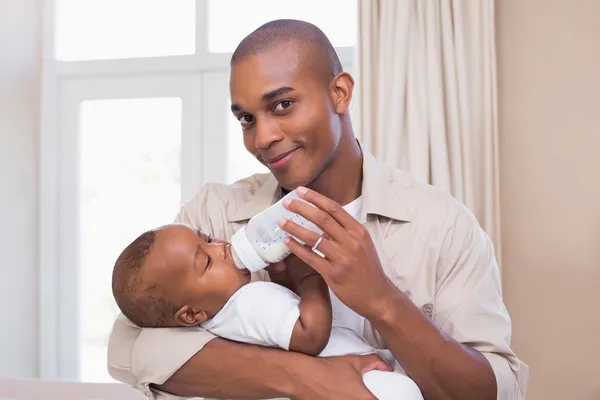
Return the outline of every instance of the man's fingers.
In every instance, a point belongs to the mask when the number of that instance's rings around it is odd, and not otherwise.
[[[317,254],[327,255],[330,261],[336,260],[337,252],[337,246],[329,240],[328,234],[320,235],[305,228],[288,219],[283,219],[278,222],[278,226],[293,237],[299,240],[300,242],[305,244],[305,248],[311,248],[318,243],[316,250],[319,252]]]
[[[291,220],[283,218],[277,222],[279,227],[284,231],[303,242],[308,246],[313,246],[321,236],[321,235],[310,230],[304,227],[299,225]]]
[[[310,266],[322,275],[325,269],[326,270],[328,262],[324,259],[311,250],[312,249],[301,244],[291,236],[287,236],[284,240],[284,242],[289,249],[302,261]]]
[[[341,242],[343,242],[344,235],[346,234],[344,229],[336,219],[329,213],[303,201],[297,200],[290,200],[290,203],[284,203],[284,207],[289,211],[303,217],[317,226],[325,233],[331,237]],[[346,211],[342,209],[342,213]]]
[[[364,375],[367,372],[374,370],[385,371],[390,372],[394,369],[376,354],[371,354],[364,356],[358,356],[357,367],[359,369],[360,373]]]
[[[300,187],[296,189],[296,191],[300,197],[333,217],[344,229],[348,229],[359,224],[354,217],[344,210],[340,204],[331,199],[305,187]]]

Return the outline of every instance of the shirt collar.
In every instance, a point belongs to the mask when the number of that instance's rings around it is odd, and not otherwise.
[[[409,222],[411,218],[411,214],[402,198],[402,184],[394,180],[392,170],[377,161],[373,155],[363,149],[363,165],[362,169],[363,175],[361,194],[362,198],[362,203],[360,215],[360,222],[365,224],[368,215],[377,215],[397,220]],[[243,204],[235,210],[229,211],[228,218],[229,222],[238,222],[250,219],[276,202],[282,197],[282,189],[273,175],[270,173],[264,184]]]
[[[362,206],[360,216],[360,222],[365,224],[368,215],[376,215],[407,222],[411,221],[412,217],[403,198],[403,193],[404,185],[396,180],[393,173],[393,169],[380,163],[372,154],[363,149],[363,177],[361,193],[362,197]]]

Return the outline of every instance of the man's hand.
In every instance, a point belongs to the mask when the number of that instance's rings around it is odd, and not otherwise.
[[[311,370],[296,376],[292,376],[297,384],[291,398],[301,400],[377,400],[364,384],[362,377],[366,372],[373,370],[390,371],[394,370],[377,355],[373,354],[365,356],[346,356],[317,359],[318,363],[311,364]]]
[[[182,397],[233,398],[244,399],[288,398],[302,400],[371,400],[375,399],[363,383],[362,375],[371,370],[391,371],[393,369],[377,355],[355,356],[345,356],[326,358],[311,357],[299,353],[277,349],[232,342],[216,337],[191,358],[164,383],[156,388]]]
[[[319,235],[287,219],[279,221],[279,227],[308,245],[304,246],[291,237],[287,237],[286,245],[296,256],[321,274],[331,289],[344,304],[367,318],[375,317],[377,313],[382,311],[391,293],[397,294],[397,290],[383,272],[375,247],[367,230],[337,203],[330,199],[306,188],[298,188],[297,192],[302,198],[315,206],[294,200],[284,203],[284,207],[290,211],[301,215],[315,224],[325,233],[317,248],[326,258],[321,257],[309,248],[319,240]]]

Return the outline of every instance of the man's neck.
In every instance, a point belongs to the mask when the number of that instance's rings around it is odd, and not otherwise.
[[[340,143],[336,153],[331,161],[329,166],[322,172],[316,180],[309,184],[309,188],[337,202],[342,205],[346,205],[360,196],[362,187],[362,152],[354,137],[350,137]]]

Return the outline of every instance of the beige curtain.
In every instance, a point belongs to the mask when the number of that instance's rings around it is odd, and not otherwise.
[[[500,255],[498,143],[494,31],[494,0],[359,0],[359,6],[358,93],[360,113],[358,130],[363,144],[381,161],[409,171],[420,179],[445,189],[471,209],[494,242],[498,259]]]

